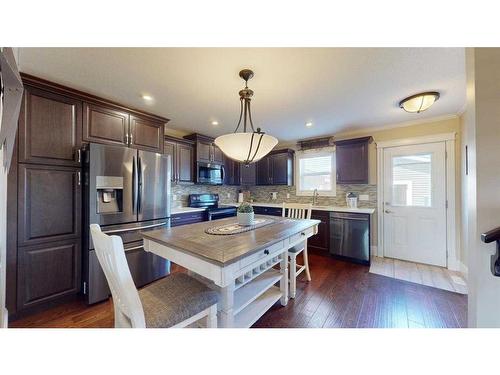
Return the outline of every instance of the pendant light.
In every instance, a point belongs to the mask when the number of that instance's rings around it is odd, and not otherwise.
[[[434,102],[438,100],[440,96],[439,92],[424,92],[417,94],[413,95],[402,100],[399,104],[400,108],[404,109],[406,112],[413,113],[419,113],[424,111],[434,104]]]
[[[216,138],[215,143],[226,156],[234,160],[248,165],[261,159],[266,155],[277,145],[278,141],[275,137],[266,134],[259,128],[255,129],[252,120],[250,105],[251,99],[253,95],[253,91],[248,88],[248,80],[252,78],[254,74],[252,70],[245,69],[239,72],[239,76],[245,81],[245,88],[239,91],[240,101],[240,114],[238,123],[234,133],[223,135]],[[241,124],[243,119],[243,132],[238,132]],[[247,125],[250,125],[251,132],[247,132]]]

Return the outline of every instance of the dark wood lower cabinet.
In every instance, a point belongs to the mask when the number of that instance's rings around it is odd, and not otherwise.
[[[330,212],[326,211],[314,211],[313,209],[311,217],[313,219],[320,220],[321,222],[318,226],[318,233],[308,239],[308,249],[315,250],[319,253],[324,254],[328,254],[329,248],[329,216]]]
[[[21,246],[67,239],[80,238],[81,228],[81,172],[79,168],[52,166],[45,166],[30,164],[19,164],[18,191],[18,245]]]
[[[79,238],[78,240],[53,242],[32,246],[20,247],[18,250],[18,270],[17,291],[18,293],[17,304],[18,309],[22,309],[57,299],[70,294],[74,294],[78,292],[80,288],[80,272],[81,246]]]
[[[207,215],[206,211],[199,211],[197,212],[191,212],[172,214],[171,223],[171,227],[172,227],[200,222],[205,221],[207,217]]]

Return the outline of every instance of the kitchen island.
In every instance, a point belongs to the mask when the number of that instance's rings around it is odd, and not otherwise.
[[[173,228],[167,228],[143,233],[145,250],[167,259],[185,268],[219,293],[218,313],[218,327],[233,327],[242,328],[249,327],[256,321],[273,305],[279,300],[284,307],[288,301],[288,267],[287,250],[317,233],[318,220],[296,220],[285,218],[256,215],[256,218],[268,218],[274,220],[271,224],[245,232],[231,235],[212,235],[205,232],[207,228],[236,222],[236,218],[232,217],[214,222],[204,222]],[[274,285],[279,282],[279,288]],[[279,270],[275,269],[279,264]]]

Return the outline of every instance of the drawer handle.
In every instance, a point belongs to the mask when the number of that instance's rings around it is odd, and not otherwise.
[[[269,255],[269,250],[267,249],[265,249],[264,252],[265,255]]]
[[[303,236],[307,235],[303,232],[301,232],[301,235]]]

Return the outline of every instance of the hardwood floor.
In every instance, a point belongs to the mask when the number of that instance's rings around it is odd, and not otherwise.
[[[466,327],[467,296],[422,285],[370,273],[368,267],[358,265],[316,255],[310,253],[311,282],[298,281],[296,298],[283,307],[277,302],[253,327],[261,328],[296,327],[325,327],[368,328],[372,327],[447,328]],[[9,327],[58,327],[93,328],[113,326],[113,308],[111,300],[89,307],[81,301],[74,301],[35,315],[11,322]],[[179,266],[173,268],[173,272],[183,272]]]

